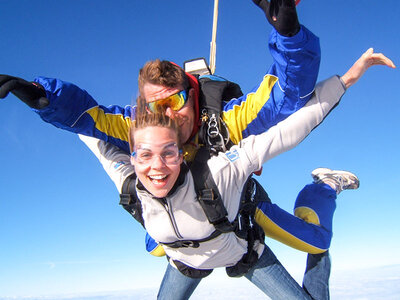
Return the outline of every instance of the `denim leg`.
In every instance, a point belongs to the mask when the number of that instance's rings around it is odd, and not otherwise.
[[[329,299],[329,281],[331,266],[330,256],[328,251],[321,254],[308,254],[307,265],[303,281],[303,288],[311,295],[313,299],[320,300],[324,300]]]
[[[188,299],[192,294],[200,282],[202,278],[191,278],[183,275],[180,271],[168,264],[167,269],[164,275],[157,297],[157,299],[183,300]]]
[[[265,246],[264,252],[256,264],[245,276],[248,279],[273,300],[276,299],[280,300],[283,299],[287,300],[292,299],[310,299],[309,295],[302,288],[291,276],[278,260],[269,247]]]

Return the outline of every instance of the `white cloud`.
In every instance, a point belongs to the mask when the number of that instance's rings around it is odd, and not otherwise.
[[[395,300],[400,299],[400,265],[388,266],[364,269],[341,271],[336,271],[332,276],[330,283],[332,300],[376,300],[380,299],[391,300]],[[212,280],[203,280],[191,298],[191,300],[201,300],[205,299],[209,300],[230,299],[253,299],[251,300],[265,299],[265,295],[245,279],[230,279],[217,277]],[[2,300],[75,300],[126,300],[131,299],[152,300],[156,298],[157,292],[157,288],[147,288],[144,289],[86,294],[73,294],[58,296],[28,297],[18,297],[0,298]]]
[[[382,299],[389,300],[400,299],[400,265],[393,265],[391,266],[379,267],[367,269],[361,269],[353,271],[338,271],[331,277],[331,293],[332,299],[364,299]]]

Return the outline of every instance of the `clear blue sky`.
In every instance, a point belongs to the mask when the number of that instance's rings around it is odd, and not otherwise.
[[[146,286],[158,286],[166,263],[166,259],[150,257],[144,250],[144,231],[118,204],[118,193],[98,162],[77,136],[46,124],[25,105],[12,95],[0,101],[0,151],[1,155],[0,196],[0,297],[73,292],[130,289]],[[169,59],[181,64],[184,60],[202,56],[208,59],[211,36],[213,1],[96,0],[16,1],[0,0],[0,73],[9,74],[31,80],[36,76],[57,77],[83,87],[102,104],[130,104],[137,92],[137,71],[147,60],[157,58]],[[351,170],[359,176],[361,183],[360,190],[344,192],[340,195],[334,222],[334,236],[331,249],[335,275],[336,270],[400,264],[399,219],[400,204],[397,189],[400,183],[399,137],[400,109],[397,89],[400,81],[399,71],[379,66],[370,69],[362,79],[345,94],[339,107],[297,148],[276,158],[265,165],[261,181],[266,187],[273,201],[290,211],[298,191],[311,180],[310,171],[319,166]],[[397,0],[336,1],[302,0],[298,7],[299,20],[321,38],[322,58],[319,78],[324,79],[331,75],[344,73],[369,46],[388,55],[396,64],[400,64],[399,14],[400,4]],[[249,1],[220,0],[216,73],[239,83],[245,91],[260,81],[272,61],[267,48],[267,38],[271,27],[260,10]],[[305,254],[268,240],[276,254],[291,272],[301,274],[304,268]]]

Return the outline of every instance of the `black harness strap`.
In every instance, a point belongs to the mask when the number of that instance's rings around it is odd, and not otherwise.
[[[144,228],[144,221],[142,215],[142,210],[141,203],[136,193],[136,174],[134,173],[127,178],[123,183],[122,190],[120,196],[120,205],[122,205],[124,209],[128,211]]]
[[[214,225],[217,231],[223,233],[232,232],[235,228],[227,218],[228,214],[217,187],[211,175],[207,162],[210,157],[210,151],[205,147],[201,147],[197,153],[194,160],[190,166],[190,168],[194,181],[194,183],[198,200],[206,215],[209,222]]]
[[[197,248],[200,246],[200,243],[208,241],[217,237],[222,234],[222,232],[217,230],[215,230],[211,235],[205,238],[197,240],[179,240],[174,242],[168,243],[160,242],[160,244],[165,245],[172,248],[182,248],[180,247],[186,248],[190,247]]]

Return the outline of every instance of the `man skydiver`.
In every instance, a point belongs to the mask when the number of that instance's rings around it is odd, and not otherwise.
[[[266,130],[303,105],[309,98],[309,94],[313,90],[319,63],[319,50],[318,39],[298,23],[296,11],[292,1],[270,1],[253,1],[261,7],[274,27],[270,39],[270,47],[273,57],[288,59],[288,63],[280,59],[280,64],[274,63],[262,83],[251,92],[230,102],[222,113],[222,117],[226,124],[233,142],[238,143],[242,138],[252,134],[257,134]],[[98,105],[86,92],[73,85],[61,81],[42,78],[37,79],[45,87],[46,91],[37,83],[32,84],[20,79],[5,75],[0,78],[1,90],[0,97],[5,97],[8,91],[12,91],[15,95],[37,111],[43,119],[59,127],[75,132],[93,136],[109,141],[128,152],[127,121],[131,116],[133,109],[129,106],[124,109],[117,107],[106,108]],[[188,141],[188,137],[194,134],[198,128],[195,116],[199,114],[198,103],[199,98],[198,83],[196,79],[188,75],[191,86],[186,104],[180,111],[171,111],[175,117],[183,120],[182,127],[183,140],[188,148],[186,160],[190,160],[190,154],[195,152],[196,145],[192,144],[196,137]],[[307,252],[316,253],[320,247],[314,249],[304,248],[304,245],[293,245],[293,239],[287,239],[279,236],[279,231],[266,233],[289,245]],[[169,93],[158,94],[152,101],[174,94],[176,90],[170,88]],[[290,232],[279,220],[272,220],[281,228]],[[248,103],[255,103],[259,105],[252,111]],[[371,60],[379,61],[379,55],[372,54]],[[243,118],[250,115],[249,111],[257,117],[247,119]],[[108,126],[113,132],[105,132],[103,128]],[[280,106],[280,110],[274,112],[274,106]],[[297,32],[294,37],[286,37],[282,35],[291,35]],[[58,115],[53,111],[56,107]],[[341,79],[346,80],[346,75]],[[154,85],[149,84],[151,89]],[[152,252],[157,255],[157,251]]]
[[[273,28],[269,41],[269,46],[274,62],[260,84],[244,96],[232,100],[223,107],[222,118],[229,132],[230,140],[235,144],[249,135],[262,133],[300,108],[310,99],[317,77],[320,59],[319,39],[303,26],[299,25],[294,0],[276,1],[252,1],[263,10]],[[99,106],[95,100],[84,91],[73,85],[56,79],[36,78],[36,87],[17,78],[9,78],[3,77],[3,90],[14,90],[16,95],[22,90],[29,94],[26,100],[32,102],[32,98],[38,97],[38,102],[31,105],[45,121],[59,127],[73,132],[96,137],[112,143],[124,150],[129,152],[127,130],[130,118],[135,109],[129,106],[124,108],[114,106],[108,107]],[[190,74],[186,74],[178,67],[168,62],[161,62],[152,67],[163,69],[165,73],[172,71],[180,78],[178,83],[175,79],[165,84],[155,73],[139,80],[139,89],[145,98],[154,103],[179,91],[182,84],[190,88],[180,110],[167,110],[167,114],[180,120],[182,140],[185,144],[185,159],[190,161],[196,152],[200,110],[199,104],[201,88],[197,79]],[[156,256],[162,250],[154,244],[148,243],[148,250]],[[306,243],[301,246],[292,244],[293,239],[288,240],[282,237],[281,241],[304,251],[311,251],[303,248]],[[273,237],[280,233],[266,233]],[[282,228],[279,220],[273,220]],[[46,97],[51,104],[46,105]]]

